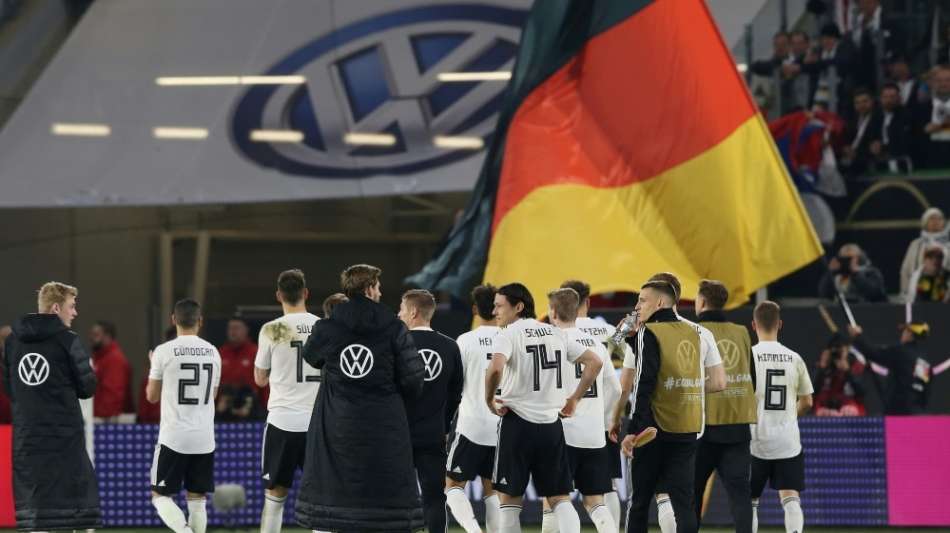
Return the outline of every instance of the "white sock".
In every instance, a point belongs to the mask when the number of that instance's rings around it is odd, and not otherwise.
[[[606,504],[599,504],[588,510],[588,513],[595,526],[598,533],[618,533],[618,528],[609,509]]]
[[[498,533],[521,533],[520,516],[522,507],[518,505],[501,505],[499,509],[499,526]]]
[[[752,520],[752,533],[758,533],[758,519],[757,512],[759,504],[759,499],[752,499],[752,513],[753,511]]]
[[[552,510],[543,510],[542,514],[541,533],[558,533],[559,530],[557,520]]]
[[[784,512],[784,518],[786,533],[803,533],[804,518],[800,503],[800,497],[786,497],[782,501]]]
[[[286,497],[282,498],[265,494],[264,506],[262,512],[260,533],[277,533],[281,532],[283,514]]]
[[[619,530],[621,518],[621,505],[618,493],[615,490],[604,495],[605,503],[608,508],[615,525],[616,525]]]
[[[471,504],[462,487],[449,487],[445,492],[447,505],[457,523],[468,533],[481,533],[481,529],[476,520]]]
[[[670,499],[667,497],[657,501],[657,515],[660,528],[662,533],[676,533],[677,527],[676,518]]]
[[[153,497],[152,502],[159,516],[162,520],[164,524],[176,533],[193,533],[187,522],[183,512],[169,496],[160,496],[158,497]]]
[[[498,494],[494,494],[485,498],[484,497],[485,511],[485,522],[487,533],[500,533],[500,502]]]
[[[187,505],[189,513],[188,520],[188,525],[194,533],[206,533],[207,524],[206,498],[202,498],[198,499],[187,499]]]
[[[554,506],[553,513],[557,520],[558,529],[560,533],[580,533],[580,522],[579,515],[569,499],[560,502]]]

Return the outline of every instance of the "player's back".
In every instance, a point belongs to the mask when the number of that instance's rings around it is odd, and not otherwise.
[[[613,371],[607,351],[603,344],[587,333],[576,327],[563,330],[571,342],[574,342],[595,353],[602,359],[603,366],[591,387],[578,403],[574,415],[563,420],[566,444],[578,448],[600,448],[606,445],[604,410],[605,373]],[[569,363],[565,360],[565,391],[569,393],[577,389],[582,375],[583,367],[580,363]]]
[[[179,453],[188,454],[203,454],[213,452],[215,447],[214,436],[215,392],[220,382],[221,372],[221,359],[216,347],[196,335],[182,335],[157,347],[153,352],[150,379],[161,379],[162,385],[159,443]]]
[[[504,405],[529,422],[543,424],[555,422],[568,394],[565,388],[564,376],[569,342],[565,333],[551,325],[528,318],[523,318],[509,325],[501,331],[496,339],[497,344],[505,343],[509,345],[511,352],[501,383],[499,398]]]
[[[269,371],[270,394],[268,400],[268,423],[284,431],[299,432],[307,431],[319,387],[320,373],[306,362],[302,356],[303,347],[310,336],[312,326],[320,318],[310,313],[289,313],[264,325],[261,330],[255,366]]]
[[[461,355],[464,380],[463,393],[458,415],[457,431],[476,444],[487,446],[495,446],[497,439],[497,431],[498,417],[489,410],[485,403],[485,374],[493,353],[493,340],[501,329],[495,326],[479,326],[475,330],[462,334],[457,340]]]
[[[806,365],[800,355],[776,341],[764,341],[754,345],[753,350],[756,376],[757,422],[751,426],[752,432],[751,453],[756,457],[763,459],[783,459],[797,456],[801,451],[800,436],[797,418],[798,396],[809,394],[813,392]]]
[[[612,325],[603,321],[589,317],[578,317],[575,322],[576,328],[589,335],[599,342],[606,345],[609,339],[615,332],[615,327]]]

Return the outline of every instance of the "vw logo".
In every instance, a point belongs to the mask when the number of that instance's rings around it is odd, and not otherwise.
[[[373,367],[374,362],[374,358],[373,354],[369,348],[360,344],[352,344],[347,346],[341,351],[340,358],[340,365],[341,369],[346,376],[353,379],[359,379],[364,377],[369,374]]]
[[[407,174],[441,166],[476,154],[471,150],[451,150],[433,145],[434,136],[490,137],[506,84],[495,81],[448,83],[438,80],[438,73],[447,72],[510,70],[513,66],[520,30],[526,11],[485,5],[462,4],[413,7],[357,21],[300,46],[266,71],[266,75],[303,75],[307,83],[300,85],[260,85],[251,87],[238,102],[231,120],[232,139],[240,153],[261,166],[274,168],[286,174],[323,178],[357,178],[380,174]],[[251,130],[291,130],[303,132],[303,140],[296,143],[259,142],[251,140]],[[345,133],[387,133],[397,140],[392,146],[351,145],[343,141]]]
[[[676,351],[677,363],[681,372],[688,375],[694,371],[695,367],[698,363],[698,354],[696,345],[688,340],[682,340],[677,346]]]
[[[717,341],[717,346],[721,356],[725,370],[730,370],[736,367],[740,357],[738,345],[733,341],[729,339],[721,339]]]
[[[30,353],[23,356],[18,365],[18,374],[22,382],[29,386],[35,386],[40,385],[48,379],[50,372],[49,364],[45,357],[38,353]]]
[[[442,371],[443,365],[441,357],[438,352],[430,349],[420,349],[419,353],[422,358],[425,365],[425,375],[424,380],[427,382],[433,381],[438,378]]]

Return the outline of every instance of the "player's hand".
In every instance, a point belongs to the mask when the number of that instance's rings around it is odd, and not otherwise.
[[[499,399],[492,399],[487,404],[490,411],[497,416],[502,417],[507,413],[509,409],[503,405],[503,402]]]
[[[149,362],[151,363],[151,362],[153,358],[154,352],[153,350],[149,350],[148,355]]]
[[[863,334],[863,328],[858,325],[849,325],[847,329],[849,334],[852,338],[857,337]]]
[[[561,409],[560,414],[562,418],[568,418],[573,416],[575,412],[578,401],[573,398],[568,398],[565,403],[564,407]]]
[[[636,435],[630,434],[625,437],[621,443],[621,447],[624,455],[632,458],[633,454],[634,446],[636,439]]]
[[[609,437],[612,442],[617,443],[619,442],[619,436],[621,427],[621,423],[619,421],[615,421],[612,425],[609,431]]]

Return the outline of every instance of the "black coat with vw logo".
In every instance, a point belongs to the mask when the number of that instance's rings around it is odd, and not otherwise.
[[[76,334],[68,329],[55,314],[30,314],[13,324],[13,334],[5,340],[5,357],[0,363],[0,375],[12,402],[13,428],[13,485],[15,501],[17,528],[23,530],[83,529],[102,527],[96,477],[85,446],[84,426],[78,400],[92,397],[96,388],[96,379],[90,364],[89,356]]]
[[[404,324],[386,307],[360,295],[334,307],[330,318],[316,322],[303,352],[306,362],[322,371],[322,380],[309,428],[304,470],[296,505],[296,520],[306,528],[333,531],[379,531],[406,532],[423,528],[424,523],[413,462],[411,441],[404,400],[422,394],[425,366]]]
[[[413,446],[444,446],[446,434],[461,400],[464,382],[460,350],[454,340],[440,333],[428,329],[413,329],[410,333],[425,365],[425,382],[423,393],[419,398],[406,400],[407,410]]]

